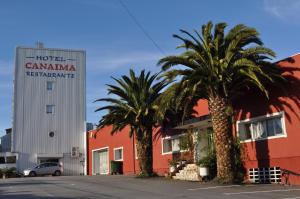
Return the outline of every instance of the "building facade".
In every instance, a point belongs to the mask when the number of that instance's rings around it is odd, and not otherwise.
[[[86,58],[85,51],[79,50],[57,49],[45,48],[40,43],[36,48],[24,47],[16,47],[14,86],[12,142],[11,147],[12,152],[17,153],[17,169],[20,171],[39,163],[49,161],[59,162],[63,167],[63,171],[64,175],[78,175],[84,171],[85,138],[86,102],[86,87],[85,83],[86,71]]]
[[[271,88],[268,99],[260,94],[260,92],[249,92],[235,103],[235,118],[237,122],[234,127],[236,136],[240,138],[243,148],[243,157],[244,163],[247,173],[247,177],[250,181],[255,182],[268,180],[272,182],[279,181],[283,183],[300,184],[300,144],[299,146],[300,135],[299,131],[300,127],[300,108],[299,104],[300,96],[300,53],[287,58],[276,63],[285,71],[283,75],[287,78],[287,83],[283,90],[278,88]]]
[[[299,131],[300,127],[300,54],[298,54],[282,60],[277,63],[284,71],[284,75],[288,81],[284,89],[270,88],[269,98],[267,98],[258,91],[250,91],[234,102],[234,117],[233,130],[234,136],[239,138],[241,142],[242,155],[242,159],[245,169],[245,180],[252,182],[300,184],[300,144],[299,146],[300,135]],[[114,160],[123,161],[124,174],[130,174],[138,171],[138,164],[135,156],[134,140],[128,137],[128,128],[112,136],[110,134],[110,126],[103,129],[90,131],[88,135],[88,171],[90,175],[103,174],[109,174],[109,161]],[[154,171],[161,175],[168,173],[169,169],[169,161],[175,158],[182,158],[182,154],[186,152],[181,150],[179,146],[180,140],[180,132],[178,135],[178,130],[185,130],[191,128],[196,132],[200,133],[211,127],[210,119],[201,120],[196,120],[175,128],[167,134],[161,134],[158,132],[154,132],[153,137],[153,165]],[[207,102],[201,99],[195,109],[198,113],[197,117],[200,118],[209,114]],[[199,144],[198,151],[202,151],[202,148],[209,144],[209,140],[202,140]],[[118,153],[122,153],[121,158],[114,158],[119,157]],[[105,172],[100,171],[105,166]],[[199,158],[204,157],[201,153]]]
[[[0,169],[3,168],[17,167],[16,166],[16,164],[17,154],[11,152],[11,145],[12,129],[10,128],[6,129],[5,130],[6,134],[0,137]]]

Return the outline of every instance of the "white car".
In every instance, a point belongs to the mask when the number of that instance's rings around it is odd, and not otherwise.
[[[49,175],[60,176],[62,173],[62,167],[59,163],[53,162],[44,162],[46,163],[42,163],[34,167],[26,169],[23,172],[24,176],[29,176],[33,177],[39,175]]]

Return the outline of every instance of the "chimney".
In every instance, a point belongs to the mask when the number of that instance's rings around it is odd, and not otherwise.
[[[44,48],[44,44],[42,42],[38,41],[36,43],[36,48]]]

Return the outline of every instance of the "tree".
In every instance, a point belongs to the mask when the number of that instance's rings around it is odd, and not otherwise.
[[[99,122],[99,128],[106,126],[112,125],[112,134],[116,133],[129,126],[130,130],[129,134],[131,138],[134,135],[137,141],[137,150],[140,169],[142,175],[149,176],[153,174],[152,141],[152,129],[157,126],[158,117],[156,113],[159,107],[155,104],[163,89],[168,85],[168,81],[166,79],[157,82],[156,80],[158,73],[153,75],[149,72],[145,73],[144,69],[137,77],[132,69],[129,76],[124,75],[119,79],[113,78],[118,85],[108,85],[108,94],[114,95],[114,98],[102,98],[95,101],[101,101],[108,102],[109,105],[99,108],[95,111],[107,110],[108,112]]]
[[[185,88],[179,83],[174,83],[165,90],[164,91],[157,100],[157,105],[160,107],[158,112],[157,113],[162,120],[160,121],[162,129],[163,128],[167,127],[172,127],[178,125],[183,125],[184,121],[189,119],[194,118],[195,114],[198,114],[193,109],[197,103],[198,100],[197,100],[199,96],[195,95],[195,93],[191,93],[189,89]]]
[[[269,62],[276,55],[273,51],[263,46],[263,44],[256,29],[240,24],[237,25],[225,33],[226,23],[219,23],[214,26],[211,21],[202,26],[201,32],[195,30],[194,35],[184,30],[180,30],[185,37],[173,35],[184,43],[178,47],[186,50],[179,55],[167,56],[161,59],[158,63],[161,66],[165,76],[170,79],[181,77],[180,84],[191,93],[198,95],[199,99],[207,99],[212,120],[217,158],[217,176],[220,181],[227,183],[234,181],[233,164],[233,146],[232,123],[231,119],[233,110],[232,105],[233,100],[250,88],[257,88],[268,97],[268,92],[267,85],[272,85],[278,80],[283,80],[282,72],[278,66]],[[179,65],[178,69],[173,67]]]

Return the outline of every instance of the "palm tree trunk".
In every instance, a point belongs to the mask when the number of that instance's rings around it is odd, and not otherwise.
[[[139,175],[148,176],[152,176],[153,174],[153,164],[152,145],[152,129],[147,131],[141,132],[145,135],[139,137],[138,135],[137,140],[137,150],[139,163],[141,174]]]
[[[211,114],[214,133],[214,138],[216,150],[217,162],[217,177],[221,182],[225,183],[229,183],[233,182],[234,178],[233,161],[233,141],[232,128],[231,119],[226,110],[229,106],[229,102],[226,99],[219,96],[209,96],[209,110]]]

